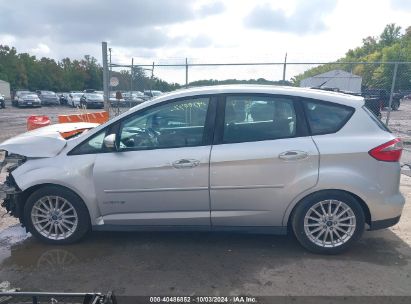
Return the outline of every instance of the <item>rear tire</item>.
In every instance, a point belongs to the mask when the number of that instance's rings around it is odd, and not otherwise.
[[[364,213],[358,201],[352,196],[346,192],[331,190],[326,190],[315,193],[305,198],[298,204],[293,213],[292,218],[292,227],[295,235],[300,244],[311,252],[323,254],[337,254],[346,250],[361,237],[364,230],[365,222],[365,218]]]
[[[83,201],[78,195],[66,188],[55,186],[44,186],[31,194],[28,199],[24,207],[24,214],[26,226],[33,236],[46,243],[53,244],[68,244],[76,242],[85,236],[91,227],[89,213]]]

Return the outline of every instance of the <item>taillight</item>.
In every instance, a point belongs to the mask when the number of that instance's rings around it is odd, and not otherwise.
[[[374,158],[380,161],[392,162],[396,162],[400,160],[403,148],[403,145],[401,139],[397,138],[393,140],[392,140],[377,147],[369,151],[369,154]]]

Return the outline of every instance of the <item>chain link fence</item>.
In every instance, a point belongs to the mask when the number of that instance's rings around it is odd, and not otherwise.
[[[401,138],[405,144],[405,154],[410,151],[409,164],[411,160],[411,62],[394,61],[364,62],[346,62],[342,61],[321,63],[321,62],[273,62],[205,62],[199,59],[177,58],[143,63],[130,61],[131,64],[121,64],[110,62],[107,66],[110,77],[116,77],[119,81],[118,85],[110,87],[110,111],[112,115],[117,115],[137,104],[153,98],[160,92],[166,92],[190,87],[223,84],[253,84],[280,85],[313,88],[344,93],[364,97],[366,106],[388,126],[394,134]],[[117,91],[121,92],[124,98],[117,100],[115,95]]]

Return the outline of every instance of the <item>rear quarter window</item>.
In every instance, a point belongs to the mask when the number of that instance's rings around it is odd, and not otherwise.
[[[363,106],[364,111],[366,112],[378,127],[384,131],[391,133],[391,131],[376,115],[365,106]]]
[[[312,135],[318,135],[334,133],[340,130],[346,123],[350,118],[354,112],[354,108],[342,105],[327,102],[311,100],[304,102],[305,111],[310,129]]]

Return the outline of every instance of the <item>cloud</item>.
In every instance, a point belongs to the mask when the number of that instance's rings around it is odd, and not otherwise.
[[[391,4],[392,8],[393,8],[397,10],[411,10],[411,1],[409,0],[391,0]]]
[[[44,43],[38,43],[36,47],[31,49],[30,52],[34,54],[34,55],[41,56],[45,56],[49,54],[50,53],[50,49],[48,45]]]
[[[273,9],[268,3],[256,6],[245,19],[244,23],[247,27],[257,29],[269,31],[289,32],[299,34],[317,33],[325,30],[326,26],[323,19],[328,14],[336,8],[337,0],[312,0],[310,1],[298,0],[294,12],[288,15],[283,10],[277,9]]]
[[[220,1],[214,1],[216,2],[211,2],[203,5],[199,8],[198,13],[201,17],[206,16],[212,15],[219,14],[225,11],[225,5]]]
[[[209,47],[213,45],[213,41],[212,41],[211,37],[208,36],[204,34],[201,34],[194,37],[191,37],[187,39],[187,44],[189,47],[198,48],[204,48]]]
[[[85,1],[81,0],[61,1],[50,0],[30,1],[0,1],[0,9],[2,16],[0,20],[0,34],[13,36],[18,38],[27,39],[34,36],[40,39],[46,37],[60,43],[77,44],[95,42],[106,40],[122,46],[130,46],[159,47],[175,41],[167,35],[166,30],[167,25],[185,22],[196,18],[197,12],[190,1],[170,0],[158,0],[154,1],[138,0],[108,1],[91,0]],[[216,13],[222,7],[218,2],[200,8],[202,16]]]

